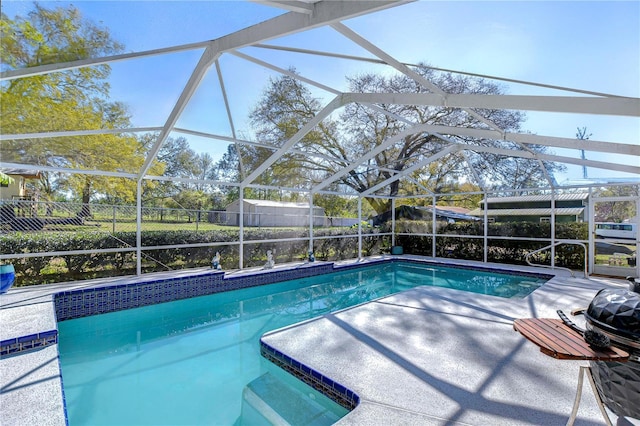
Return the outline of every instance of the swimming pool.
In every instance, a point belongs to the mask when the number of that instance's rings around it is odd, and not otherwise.
[[[348,411],[272,365],[260,356],[259,338],[268,331],[421,285],[433,285],[506,297],[524,297],[543,283],[545,279],[415,263],[391,262],[307,278],[64,321],[59,322],[59,352],[69,424],[212,424],[233,425],[269,423],[280,417],[295,424],[330,425]],[[283,398],[296,403],[278,404]]]

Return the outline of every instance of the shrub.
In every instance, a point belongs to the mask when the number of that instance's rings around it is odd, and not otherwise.
[[[23,253],[62,252],[60,256],[17,258],[13,260],[16,271],[16,286],[21,286],[102,277],[134,274],[136,269],[136,254],[134,250],[122,252],[106,253],[98,250],[114,248],[130,249],[136,246],[136,232],[94,232],[20,232],[0,235],[0,250],[4,253]],[[142,231],[142,271],[148,272],[209,266],[216,251],[221,252],[221,264],[224,269],[236,269],[239,263],[238,245],[239,233],[237,229],[201,232],[181,230],[153,231]],[[274,229],[245,229],[244,266],[249,267],[265,264],[267,250],[275,250],[275,261],[281,263],[307,259],[308,240],[293,241],[253,242],[259,240],[272,240],[308,237],[308,230]],[[339,260],[357,256],[358,243],[357,238],[315,239],[316,259],[321,260]],[[379,254],[386,243],[376,236],[363,237],[363,251],[365,255]],[[319,229],[314,232],[314,236],[357,235],[357,229]],[[215,243],[231,243],[226,245],[167,248],[152,248],[179,245]],[[84,254],[64,254],[71,251],[92,251]],[[375,233],[377,229],[365,229],[364,233]]]
[[[25,253],[62,252],[60,256],[17,258],[13,260],[18,286],[101,277],[135,274],[136,251],[105,253],[100,249],[136,247],[136,232],[88,232],[19,232],[0,235],[0,249],[2,253]],[[226,245],[170,248],[143,249],[143,272],[149,272],[183,268],[208,267],[216,251],[221,252],[221,261],[223,269],[236,269],[239,262],[238,244],[239,232],[236,228],[203,232],[182,230],[142,231],[142,247],[162,247],[187,244],[230,243]],[[305,260],[308,250],[308,230],[245,228],[243,260],[246,267],[264,265],[267,250],[273,250],[277,263]],[[520,223],[489,224],[487,260],[493,262],[516,264],[525,264],[526,254],[548,244],[544,241],[524,241],[512,239],[496,239],[491,236],[547,238],[550,233],[550,224]],[[455,235],[483,236],[482,223],[473,222],[453,223],[437,222],[438,233],[445,236],[438,237],[435,256],[471,260],[483,260],[483,238],[461,238]],[[323,228],[314,230],[314,237],[330,237],[314,239],[314,251],[317,260],[333,261],[357,257],[358,249],[357,228]],[[398,220],[395,232],[405,234],[396,236],[396,245],[403,246],[404,253],[432,256],[432,237],[418,234],[430,234],[432,229],[431,221]],[[582,270],[584,264],[584,250],[577,246],[563,245],[556,248],[556,265]],[[391,237],[374,235],[380,230],[366,227],[363,231],[363,255],[368,256],[388,251],[391,244]],[[556,223],[556,237],[560,239],[586,239],[589,232],[585,223]],[[550,264],[550,250],[535,256],[535,263]],[[305,238],[299,241],[251,242],[261,240],[294,239]],[[67,251],[92,251],[87,254],[63,254]],[[390,224],[385,224],[379,229],[383,232],[390,232]]]

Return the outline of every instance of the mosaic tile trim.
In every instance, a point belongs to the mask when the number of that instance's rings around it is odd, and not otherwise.
[[[224,281],[228,283],[235,283],[231,286],[239,285],[241,286],[236,288],[243,288],[263,285],[277,283],[296,279],[300,279],[318,275],[327,274],[335,271],[333,263],[319,263],[315,265],[304,265],[303,267],[269,271],[258,271],[253,273],[229,277],[225,277]],[[240,282],[243,284],[234,284]]]
[[[290,357],[261,341],[260,343],[262,356],[271,362],[285,370],[347,409],[352,411],[359,403],[360,399],[358,395],[349,389]]]
[[[218,291],[223,277],[223,272],[212,272],[211,274],[158,280],[135,283],[61,292],[54,296],[56,319],[60,321],[139,307],[192,297],[211,294]]]
[[[296,279],[304,278],[333,272],[333,263],[319,263],[314,265],[307,264],[300,267],[262,271],[226,277],[223,272],[214,271],[209,274],[110,286],[69,291],[57,293],[54,297],[56,316],[57,320],[61,321],[106,313],[217,293]]]
[[[62,398],[62,404],[64,413],[65,425],[69,426],[69,421],[66,396],[64,385],[64,382],[61,369],[59,355],[59,351],[58,353],[58,357],[57,358],[59,371],[59,375],[58,375]]]
[[[435,262],[427,260],[413,259],[395,259],[387,259],[392,262],[401,264],[403,263],[424,264],[436,267],[443,267],[455,269],[461,269],[481,271],[482,272],[499,273],[507,275],[522,276],[527,276],[527,277],[544,279],[548,280],[554,277],[554,275],[532,272],[503,269],[487,266],[462,265],[458,264],[449,264],[441,262]]]
[[[25,336],[4,340],[0,342],[0,356],[5,356],[17,353],[47,346],[58,343],[58,330],[50,330]]]
[[[362,263],[350,263],[339,265],[335,265],[332,272],[341,271],[352,269],[365,268],[369,266],[379,265],[380,264],[387,263],[391,264],[400,260],[393,258],[382,258],[378,259],[368,260]]]
[[[373,266],[381,264],[410,263],[483,271],[497,271],[493,268],[488,267],[446,264],[424,260],[400,258],[374,259],[365,263],[353,263],[338,265],[327,262],[284,269],[266,270],[226,277],[223,272],[216,271],[209,274],[102,287],[57,293],[54,297],[57,321],[60,321],[122,310],[205,295],[303,278],[339,271]],[[526,272],[499,271],[503,273],[521,275],[549,279],[553,276]]]

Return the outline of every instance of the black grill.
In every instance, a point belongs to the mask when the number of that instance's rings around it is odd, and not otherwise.
[[[640,419],[640,294],[635,292],[621,289],[617,290],[602,289],[598,292],[584,314],[588,328],[603,333],[609,337],[612,345],[629,352],[630,358],[628,362],[614,362],[592,361],[591,367],[595,383],[604,402],[616,415]]]

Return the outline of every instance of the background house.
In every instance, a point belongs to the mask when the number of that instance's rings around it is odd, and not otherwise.
[[[308,203],[282,202],[266,200],[255,200],[245,199],[243,206],[244,226],[269,227],[296,227],[309,226],[309,221],[310,207]],[[239,212],[240,200],[236,200],[226,207],[226,225],[239,226]],[[326,218],[324,208],[314,206],[313,211],[313,226],[325,226]]]
[[[551,194],[545,195],[535,195],[486,198],[480,202],[480,207],[469,212],[469,216],[484,217],[484,207],[486,202],[488,219],[493,222],[550,222],[551,214]],[[584,222],[587,211],[589,193],[567,193],[565,194],[555,194],[555,222]]]
[[[462,207],[450,206],[435,206],[436,220],[443,220],[452,223],[462,221],[476,221],[481,219],[476,217],[469,214],[470,210]],[[427,217],[431,219],[433,207],[431,206],[423,206],[417,208],[425,212]]]
[[[38,171],[19,169],[1,169],[0,172],[9,177],[9,179],[3,179],[0,183],[0,200],[30,199],[33,197],[28,193],[26,185],[27,181],[31,179],[40,179],[40,172]]]
[[[466,221],[476,221],[481,219],[469,214],[469,209],[453,206],[435,206],[436,220],[451,222]],[[433,219],[432,206],[414,206],[402,205],[395,208],[395,220],[403,219],[429,221]],[[391,209],[386,212],[372,217],[372,224],[376,226],[380,225],[392,219]]]

